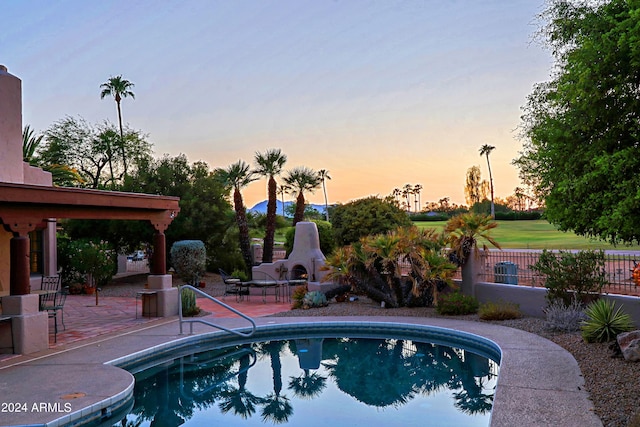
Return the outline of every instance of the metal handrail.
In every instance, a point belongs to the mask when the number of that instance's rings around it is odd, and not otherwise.
[[[190,334],[193,334],[193,323],[202,323],[221,330],[243,337],[249,337],[253,335],[256,329],[256,322],[250,317],[232,307],[204,292],[190,285],[182,285],[179,289],[179,314],[180,334],[183,334],[183,323],[190,323]],[[201,318],[196,318],[184,319],[182,313],[182,295],[183,289],[190,289],[199,294],[249,321],[252,325],[252,329],[250,332],[246,333],[230,329],[220,325],[217,325]]]

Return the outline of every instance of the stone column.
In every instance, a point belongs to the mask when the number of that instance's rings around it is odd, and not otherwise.
[[[156,292],[157,302],[157,313],[158,317],[166,317],[173,316],[178,314],[178,305],[180,302],[178,296],[178,289],[172,286],[172,276],[166,273],[166,240],[164,232],[176,214],[172,213],[152,222],[156,231],[153,241],[154,245],[151,274],[148,277],[148,289]]]

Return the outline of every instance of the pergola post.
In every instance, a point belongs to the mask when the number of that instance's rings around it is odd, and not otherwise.
[[[26,218],[10,221],[2,219],[6,221],[5,225],[13,234],[10,244],[10,295],[3,298],[3,314],[12,317],[11,327],[12,335],[12,342],[14,353],[26,354],[48,349],[48,313],[39,311],[39,296],[30,292],[30,269],[29,265],[30,249],[30,240],[27,234],[34,229],[39,220],[30,220]]]
[[[156,231],[153,238],[153,253],[151,274],[148,277],[149,290],[154,291],[157,299],[157,317],[163,317],[173,316],[178,314],[178,307],[179,301],[177,288],[173,287],[171,274],[166,274],[166,240],[164,232],[175,216],[176,212],[166,212],[158,218],[151,221]]]

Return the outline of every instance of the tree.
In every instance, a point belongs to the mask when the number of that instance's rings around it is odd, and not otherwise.
[[[486,157],[488,168],[490,181],[489,179],[490,186],[491,202],[491,209],[490,214],[492,219],[495,219],[494,193],[494,189],[493,185],[492,174],[489,158],[490,153],[495,149],[495,147],[484,143],[480,149],[480,156],[485,155]]]
[[[266,220],[266,230],[263,242],[263,254],[262,263],[268,263],[272,262],[275,231],[276,227],[277,191],[277,185],[275,176],[280,174],[287,159],[286,155],[282,153],[280,149],[272,149],[266,151],[264,154],[257,152],[254,157],[256,165],[255,173],[268,179],[268,198]]]
[[[414,211],[417,213],[421,211],[421,207],[420,194],[423,187],[421,184],[417,184],[413,186],[413,190],[415,207]]]
[[[246,215],[246,209],[244,205],[241,190],[249,184],[257,179],[251,171],[249,165],[240,160],[224,169],[217,169],[216,171],[219,178],[229,189],[233,189],[233,197],[236,221],[239,229],[240,248],[245,262],[246,269],[250,271],[253,261],[250,246],[250,241],[249,230]]]
[[[373,196],[346,203],[348,204],[334,206],[331,211],[332,224],[338,245],[347,245],[356,242],[362,237],[372,234],[380,234],[397,228],[410,226],[412,223],[406,213],[392,201],[386,201]]]
[[[640,25],[640,6],[635,2],[616,0],[604,2],[556,1],[551,2],[544,14],[547,24],[542,34],[555,59],[555,72],[549,81],[537,84],[528,98],[522,119],[523,152],[514,161],[525,184],[531,185],[536,199],[546,201],[546,218],[563,230],[571,230],[581,235],[603,238],[615,242],[640,242],[640,204],[638,196],[640,185],[640,170],[638,113],[640,106],[638,87],[640,72],[640,46],[637,29]]]
[[[481,175],[480,168],[477,166],[473,166],[467,170],[465,190],[465,195],[466,203],[471,206],[481,201],[482,192]]]
[[[278,187],[278,193],[279,193],[281,197],[282,209],[282,216],[285,217],[285,203],[284,196],[290,191],[290,187],[287,185],[281,185],[279,186]]]
[[[328,203],[326,187],[326,180],[330,180],[331,178],[329,175],[329,171],[324,169],[322,169],[318,171],[318,178],[321,180],[323,189],[325,204],[325,218],[328,223],[329,221],[329,216]]]
[[[304,191],[313,192],[320,184],[317,173],[308,167],[296,167],[288,172],[287,176],[284,179],[285,182],[297,196],[296,199],[296,208],[293,220],[293,226],[304,219],[305,204]]]
[[[122,184],[122,174],[115,178],[115,171],[122,171],[124,164],[121,159],[114,157],[110,148],[114,145],[127,153],[134,161],[136,165],[141,161],[151,158],[151,145],[140,131],[126,130],[123,139],[119,136],[113,124],[106,122],[97,126],[92,126],[83,119],[68,116],[56,122],[45,132],[45,142],[39,147],[38,154],[39,164],[46,168],[66,168],[76,172],[81,178],[81,182],[69,179],[61,184],[69,186],[83,186],[96,189],[103,189],[109,187],[113,189]],[[109,164],[112,172],[107,174]]]
[[[124,139],[124,135],[123,131],[121,107],[121,102],[122,98],[130,97],[135,99],[135,95],[131,90],[135,85],[129,81],[122,78],[122,75],[114,77],[110,77],[107,82],[103,83],[100,87],[102,90],[100,95],[102,100],[107,96],[113,96],[115,100],[117,107],[120,136],[123,141]],[[121,151],[124,168],[124,176],[126,179],[127,173],[127,166],[126,155],[123,143]]]

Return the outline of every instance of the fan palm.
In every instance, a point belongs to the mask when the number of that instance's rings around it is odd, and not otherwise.
[[[230,189],[233,188],[233,197],[236,220],[239,230],[240,249],[247,269],[250,269],[253,262],[250,247],[249,229],[246,214],[246,209],[244,205],[241,190],[249,184],[257,179],[250,170],[250,166],[241,160],[240,160],[224,169],[217,169],[216,172],[222,183]]]
[[[297,195],[296,202],[296,207],[293,220],[294,227],[296,224],[304,219],[305,203],[304,192],[307,191],[313,192],[320,184],[317,173],[308,167],[298,167],[289,171],[284,180]]]
[[[329,175],[329,171],[324,169],[322,169],[318,171],[318,178],[321,180],[323,189],[325,204],[325,215],[326,221],[329,221],[328,202],[327,197],[326,184],[326,180],[330,180],[331,178]]]
[[[493,181],[492,180],[492,175],[489,158],[490,153],[495,149],[495,147],[484,143],[480,149],[480,156],[485,155],[487,160],[489,174],[490,180],[491,205],[491,210],[490,214],[492,219],[495,219],[494,193]]]
[[[490,230],[498,226],[489,216],[472,213],[466,213],[452,217],[447,223],[444,230],[448,237],[452,251],[449,258],[458,265],[464,265],[471,251],[476,244],[478,239],[484,239],[500,250],[500,245],[490,236]]]
[[[127,165],[124,144],[124,140],[121,107],[121,102],[122,98],[130,97],[135,99],[135,95],[131,90],[135,85],[131,82],[122,78],[122,75],[114,77],[110,77],[107,82],[103,83],[100,87],[102,90],[100,95],[102,100],[107,96],[113,96],[117,106],[118,118],[121,142],[121,152],[123,160],[124,175],[126,179],[127,171]]]
[[[253,172],[268,179],[268,199],[266,219],[266,231],[263,243],[263,254],[262,263],[272,263],[276,220],[277,184],[275,178],[276,175],[280,174],[287,159],[286,155],[282,153],[280,149],[267,150],[264,154],[257,152],[255,156],[256,169]]]

